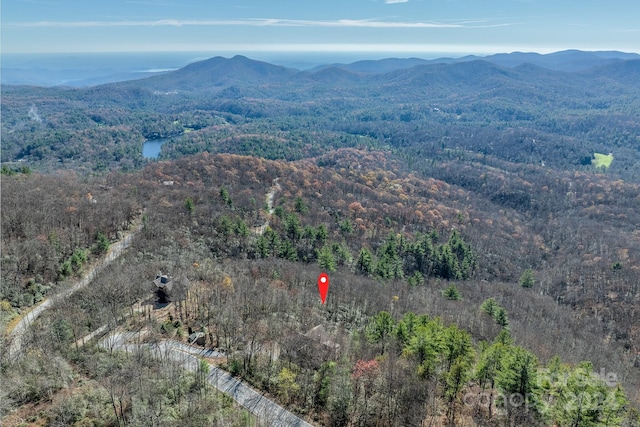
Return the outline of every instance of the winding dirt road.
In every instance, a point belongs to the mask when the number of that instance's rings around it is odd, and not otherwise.
[[[261,420],[271,426],[282,427],[314,427],[303,420],[228,373],[209,363],[208,382],[222,392],[227,394]],[[46,299],[26,314],[9,333],[10,338],[9,357],[14,360],[22,355],[22,340],[24,334],[33,321],[39,317],[41,313],[58,302],[87,286],[102,270],[119,257],[130,245],[134,237],[142,228],[142,223],[128,233],[119,241],[112,244],[105,257],[90,268],[75,284],[61,292]],[[176,341],[166,340],[156,344],[139,344],[139,334],[114,332],[101,339],[99,343],[104,348],[129,352],[139,351],[143,346],[148,347],[156,357],[173,360],[179,363],[183,368],[193,372],[197,371],[201,359],[198,357],[220,357],[224,354],[209,350],[200,350]],[[276,177],[266,198],[269,216],[273,215],[273,203],[275,195],[281,188]],[[105,325],[82,339],[82,343],[106,331]],[[264,224],[253,231],[259,234],[263,234],[269,223],[268,217]]]
[[[268,215],[264,223],[260,226],[254,227],[253,232],[259,236],[263,235],[269,225],[269,220],[274,211],[273,204],[276,192],[281,191],[281,187],[279,183],[279,178],[275,178],[273,181],[273,184],[270,190],[267,194],[266,198]]]
[[[124,237],[119,241],[111,244],[107,253],[104,257],[89,268],[80,279],[75,282],[72,286],[44,300],[27,313],[15,326],[12,330],[8,331],[10,345],[9,348],[9,356],[10,360],[14,360],[21,355],[23,335],[34,320],[38,318],[40,314],[58,302],[63,300],[79,290],[87,286],[101,271],[115,260],[120,257],[125,250],[129,247],[134,237],[142,228],[142,222],[133,229],[126,233]]]

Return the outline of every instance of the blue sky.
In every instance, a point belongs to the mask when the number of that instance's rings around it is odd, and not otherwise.
[[[208,51],[240,53],[252,51],[293,52],[336,51],[412,53],[490,53],[520,51],[548,52],[572,48],[588,50],[617,50],[640,53],[640,0],[309,0],[42,0],[1,0],[1,47],[3,53],[172,51]]]

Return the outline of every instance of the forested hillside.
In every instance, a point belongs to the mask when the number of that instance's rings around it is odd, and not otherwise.
[[[164,159],[206,151],[256,155],[273,159],[297,159],[314,156],[330,149],[362,145],[391,149],[415,161],[477,153],[515,163],[542,164],[556,169],[589,170],[595,153],[613,153],[615,160],[607,171],[628,180],[637,181],[640,74],[640,60],[629,60],[576,72],[555,71],[526,64],[510,69],[481,60],[450,64],[420,65],[383,74],[363,75],[333,67],[315,72],[298,72],[237,56],[231,59],[215,58],[191,65],[180,70],[147,79],[79,89],[3,86],[2,111],[2,162],[23,161],[43,169],[74,168],[89,172],[118,168],[127,170],[143,165],[141,150],[144,139],[172,138],[163,148]]]
[[[508,68],[482,61],[426,65],[367,75],[336,68],[300,72],[240,58],[216,58],[150,79],[82,89],[2,87],[2,283],[0,290],[2,322],[0,415],[7,424],[144,425],[150,417],[159,425],[251,425],[257,421],[209,388],[201,376],[189,374],[142,351],[129,358],[80,339],[97,329],[139,332],[141,341],[182,340],[199,332],[199,345],[222,350],[227,356],[213,361],[315,425],[636,426],[640,401],[640,182],[638,61],[619,61],[586,71],[560,72],[528,65]],[[42,300],[64,291],[109,253],[109,246],[142,223],[130,249],[105,269],[89,285],[42,314],[25,335],[20,358],[9,357],[10,332],[20,318]],[[166,137],[159,162],[141,158],[143,141]],[[173,279],[168,305],[160,304],[152,281],[162,273]],[[323,270],[332,278],[326,305],[320,303],[315,280]]]

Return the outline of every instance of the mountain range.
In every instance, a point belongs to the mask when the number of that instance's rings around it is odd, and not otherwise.
[[[96,54],[83,63],[81,57],[65,57],[53,59],[36,57],[28,61],[3,58],[1,80],[2,84],[20,85],[63,86],[83,87],[122,81],[135,80],[164,73],[187,65],[191,72],[195,73],[206,64],[212,65],[210,60],[200,61],[189,60],[185,54],[179,55],[172,62],[168,54],[166,59],[155,55],[148,59],[144,55],[140,55],[140,62],[160,65],[142,66],[129,55],[119,59],[115,55],[105,56],[105,61],[99,61]],[[552,70],[570,72],[587,70],[591,68],[608,65],[627,60],[640,59],[640,54],[614,51],[593,51],[568,50],[547,54],[529,53],[523,52],[503,53],[486,56],[471,55],[458,58],[442,58],[430,60],[418,58],[391,58],[376,60],[367,60],[350,63],[332,63],[319,65],[309,69],[290,67],[291,71],[307,71],[313,73],[330,68],[335,68],[358,74],[382,74],[421,65],[446,64],[484,60],[500,66],[513,68],[525,64],[531,64]]]
[[[223,119],[237,123],[258,119],[274,123],[297,122],[301,117],[314,124],[303,128],[303,132],[334,132],[371,137],[378,144],[408,144],[424,147],[426,137],[431,145],[445,137],[456,146],[521,162],[543,162],[564,168],[578,165],[594,152],[605,153],[622,150],[610,172],[632,171],[640,159],[634,134],[640,131],[637,116],[640,91],[640,55],[605,52],[599,53],[568,51],[550,55],[522,54],[496,55],[487,59],[468,58],[463,61],[421,63],[420,59],[370,61],[368,69],[381,71],[365,73],[338,66],[302,71],[240,56],[230,58],[216,57],[192,63],[182,68],[146,78],[83,88],[3,86],[3,161],[33,160],[33,152],[64,150],[64,158],[74,157],[69,147],[79,144],[77,153],[90,153],[78,140],[73,139],[59,146],[48,142],[48,133],[65,129],[74,134],[83,129],[95,134],[95,125],[134,123],[132,140],[183,135],[181,154],[202,151],[202,143],[192,141],[202,133],[184,134],[193,130],[205,129]],[[561,71],[530,63],[529,58],[556,64],[573,62],[592,66],[575,71]],[[302,158],[303,154],[289,144],[278,148],[280,155],[271,158]],[[518,141],[535,141],[524,151],[512,144],[513,134],[522,135]],[[37,138],[30,132],[36,116],[50,125],[36,128]],[[222,151],[224,144],[213,146],[207,141],[207,150]],[[250,155],[232,144],[229,150]],[[51,153],[37,157],[47,163]],[[333,147],[340,146],[331,138],[327,141]],[[507,66],[495,63],[496,59],[513,65]],[[119,159],[131,159],[136,157],[120,155]],[[63,136],[54,138],[62,144]],[[112,141],[113,133],[105,137]],[[391,63],[396,69],[388,71]]]
[[[210,58],[142,79],[82,87],[2,85],[2,272],[0,325],[65,287],[127,230],[139,223],[140,233],[119,262],[33,328],[24,368],[0,369],[0,382],[11,384],[12,407],[25,406],[24,391],[43,375],[58,376],[46,366],[65,355],[100,387],[109,389],[120,372],[102,370],[104,352],[87,353],[74,342],[94,328],[135,314],[131,304],[153,297],[147,284],[161,272],[193,286],[181,307],[136,323],[159,337],[177,337],[205,329],[210,346],[229,348],[228,367],[322,425],[347,425],[327,421],[337,407],[374,415],[370,408],[391,401],[414,406],[415,420],[397,420],[396,425],[425,425],[424,402],[431,401],[432,425],[442,425],[445,405],[467,425],[580,425],[584,413],[566,414],[572,405],[564,400],[591,371],[616,374],[623,388],[606,388],[608,413],[595,413],[601,425],[640,425],[635,408],[640,408],[640,131],[640,56],[633,54],[570,51],[547,55],[519,53],[443,60],[389,59],[300,70],[240,56]],[[536,397],[554,407],[533,407],[519,423],[509,419],[509,412],[457,404],[460,398],[482,390],[507,395],[510,374],[548,371],[567,381],[535,389]],[[332,364],[300,352],[306,332],[322,324],[335,340],[325,349],[346,351]],[[477,349],[452,365],[440,350],[421,343],[452,343],[461,336],[452,326],[465,328]],[[320,271],[331,271],[332,289],[326,306],[318,301],[314,282]],[[148,395],[160,384],[142,385],[136,378],[135,411],[147,419],[138,402],[164,402]],[[162,145],[158,160],[143,157],[145,144]],[[291,398],[282,394],[282,379],[292,378]],[[363,383],[374,387],[370,399],[358,391]],[[502,373],[478,377],[490,364]],[[28,398],[53,400],[48,390]],[[394,424],[372,418],[359,424]],[[21,419],[32,419],[28,409],[20,408]],[[64,401],[73,393],[60,386]],[[515,360],[530,360],[522,370]],[[452,395],[443,387],[457,383]],[[113,406],[104,394],[103,408]],[[396,406],[395,413],[412,412]]]
[[[446,60],[427,61],[412,59],[393,59],[323,67],[302,71],[251,59],[239,55],[231,58],[216,57],[187,65],[181,69],[138,80],[119,83],[111,87],[144,88],[161,92],[181,91],[185,92],[206,91],[225,97],[230,87],[235,89],[232,96],[273,97],[284,99],[313,99],[320,92],[338,91],[344,95],[359,96],[375,92],[390,96],[398,93],[407,100],[426,95],[430,97],[447,96],[452,92],[476,93],[503,88],[507,97],[529,91],[537,91],[547,88],[549,93],[580,96],[589,90],[597,91],[597,86],[604,88],[613,83],[638,87],[640,80],[640,55],[623,55],[612,57],[574,51],[555,55],[520,54],[498,55],[486,58],[467,57],[463,60]],[[555,69],[552,64],[565,64],[564,70]],[[539,60],[528,62],[530,58]]]
[[[572,72],[615,63],[623,60],[640,59],[640,55],[633,53],[626,53],[615,51],[597,51],[591,52],[576,50],[566,50],[548,54],[530,53],[524,52],[502,53],[486,56],[471,55],[458,58],[442,58],[431,60],[412,58],[405,59],[391,58],[379,60],[367,60],[346,64],[332,64],[315,67],[313,71],[329,67],[335,67],[355,72],[370,74],[378,74],[411,67],[418,65],[445,64],[483,60],[505,67],[515,67],[525,64],[532,64],[540,67],[558,71]]]

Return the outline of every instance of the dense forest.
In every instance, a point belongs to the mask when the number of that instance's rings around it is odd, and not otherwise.
[[[625,179],[638,181],[638,112],[640,60],[629,60],[578,72],[555,71],[526,64],[510,69],[481,60],[450,64],[422,65],[381,74],[359,74],[335,67],[312,72],[301,72],[239,57],[230,59],[216,58],[190,65],[177,71],[147,79],[79,89],[2,86],[2,163],[25,161],[44,169],[72,168],[90,173],[115,169],[130,170],[144,164],[140,149],[145,139],[170,138],[161,155],[166,159],[205,151],[257,155],[265,158],[295,160],[312,157],[335,148],[367,146],[392,150],[412,162],[421,159],[439,160],[474,153],[520,164],[544,164],[552,168],[589,170],[595,153],[613,153],[615,160],[607,170]]]
[[[510,69],[482,61],[426,65],[379,74],[359,74],[337,67],[302,73],[238,57],[228,60],[214,58],[155,78],[82,89],[2,87],[2,246],[0,298],[2,321],[0,416],[7,425],[262,425],[257,419],[206,383],[203,372],[187,373],[170,360],[154,358],[142,348],[134,354],[105,350],[98,339],[82,339],[93,332],[130,331],[147,344],[198,336],[198,345],[222,351],[224,357],[206,360],[225,369],[314,425],[631,426],[639,423],[640,391],[640,231],[639,70],[637,61],[621,61],[593,70],[569,73],[527,65]],[[134,236],[130,248],[96,274],[92,281],[43,313],[24,333],[19,358],[9,352],[14,326],[33,308],[70,288],[111,253],[110,247],[128,235]],[[144,140],[166,138],[159,162],[142,158]],[[164,273],[173,279],[168,304],[160,304],[153,280]],[[326,305],[320,303],[315,280],[323,270],[332,278]],[[610,166],[597,163],[611,153]]]

